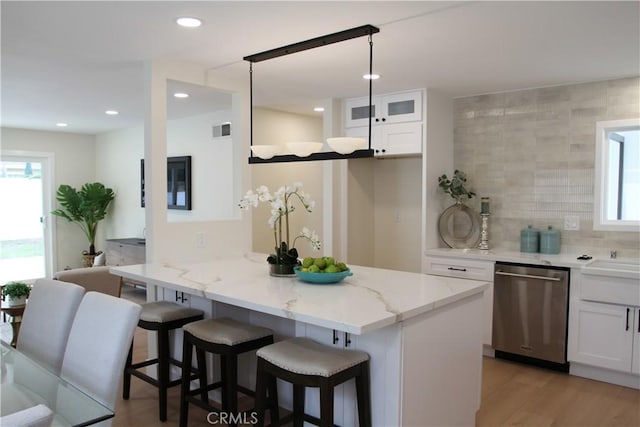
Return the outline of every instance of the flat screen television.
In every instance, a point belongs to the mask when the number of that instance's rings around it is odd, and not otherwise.
[[[167,209],[192,210],[191,183],[191,156],[181,156],[179,157],[169,157],[167,160]],[[144,165],[144,159],[141,159],[141,206],[145,208],[145,188]]]

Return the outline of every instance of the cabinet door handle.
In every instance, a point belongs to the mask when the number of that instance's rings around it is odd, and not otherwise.
[[[638,321],[638,333],[640,333],[640,309],[638,309],[638,317],[637,315]]]
[[[180,296],[178,295],[178,291],[175,291],[175,299],[177,303],[179,301],[183,303],[188,300],[187,299],[186,297],[185,299],[184,292],[180,292]]]
[[[382,121],[385,122],[386,120],[386,118],[382,118]]]
[[[338,332],[335,330],[333,330],[333,344],[335,344],[339,341]]]
[[[349,346],[351,343],[351,341],[349,333],[345,332],[344,334],[345,338],[344,347],[349,347]]]
[[[378,122],[381,120],[377,118],[376,117],[375,121]]]
[[[458,271],[465,272],[468,270],[466,268],[462,268],[448,267],[448,270],[454,271]]]
[[[624,330],[628,331],[629,329],[629,318],[630,308],[627,308],[626,311],[626,329]]]

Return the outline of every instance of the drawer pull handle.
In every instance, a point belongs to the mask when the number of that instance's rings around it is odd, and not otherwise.
[[[640,308],[638,311],[638,333],[640,333]]]
[[[624,330],[628,331],[629,329],[629,316],[630,308],[627,308],[626,311],[626,329]]]
[[[448,267],[448,270],[454,271],[458,271],[465,272],[468,270],[466,268],[462,268]]]

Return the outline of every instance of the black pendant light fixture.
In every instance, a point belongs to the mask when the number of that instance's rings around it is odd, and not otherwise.
[[[369,36],[369,75],[373,74],[373,46],[372,35],[381,31],[377,27],[370,25],[364,25],[358,27],[334,33],[262,52],[246,56],[242,58],[250,63],[249,72],[250,79],[251,129],[250,142],[253,147],[253,63],[259,62],[344,41],[365,36]],[[282,155],[275,155],[267,159],[255,156],[252,151],[248,160],[249,164],[286,162],[343,159],[374,157],[371,147],[371,114],[369,114],[368,148],[354,151],[348,154],[342,154],[335,152],[319,152],[303,157],[292,154]],[[372,79],[369,79],[369,109],[371,109],[372,99]]]

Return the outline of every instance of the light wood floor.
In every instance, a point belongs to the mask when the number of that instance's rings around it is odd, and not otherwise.
[[[476,419],[478,426],[530,426],[534,427],[553,426],[613,426],[640,427],[640,391],[498,359],[483,358],[483,371],[482,403]],[[116,407],[115,427],[144,427],[177,426],[179,409],[179,388],[175,387],[169,391],[168,421],[162,424],[157,417],[157,392],[155,388],[133,377],[132,382],[131,398],[127,401],[119,400]],[[190,405],[189,427],[212,426],[206,421],[207,412]],[[146,332],[137,329],[134,352],[138,361],[146,356]]]
[[[530,426],[534,427],[553,426],[613,426],[640,427],[640,391],[498,359],[483,358],[483,371],[482,403],[476,419],[478,426]],[[179,386],[169,390],[168,421],[162,424],[158,419],[157,389],[133,377],[130,400],[125,401],[120,398],[116,405],[115,427],[163,427],[178,426],[179,400]],[[207,413],[190,404],[189,427],[201,427],[215,425],[207,422]],[[146,358],[146,332],[137,328],[134,351],[135,361]],[[140,301],[144,299],[139,292],[124,292],[123,297]],[[9,325],[3,324],[2,339],[10,338]]]

